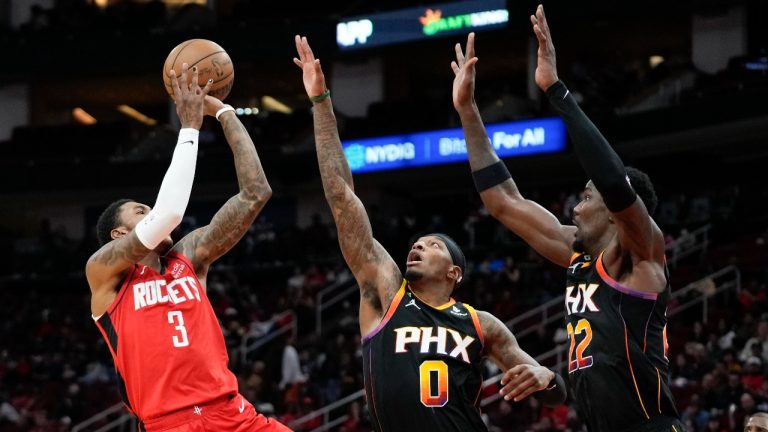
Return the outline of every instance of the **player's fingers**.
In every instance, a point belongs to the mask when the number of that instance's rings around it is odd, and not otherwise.
[[[304,59],[304,56],[302,42],[301,38],[299,35],[295,35],[294,42],[295,40],[296,49],[299,56],[299,58],[303,63]]]
[[[180,96],[181,95],[181,91],[179,85],[179,81],[176,75],[176,73],[174,69],[170,69],[169,73],[171,80],[171,85],[173,93],[174,99]]]
[[[209,79],[206,84],[201,90],[201,92],[203,95],[207,95],[212,87],[213,79]]]
[[[467,58],[471,58],[475,56],[475,51],[474,46],[475,36],[474,32],[470,32],[468,36],[467,44],[466,49],[466,56]]]
[[[518,402],[523,400],[527,397],[539,390],[539,389],[536,385],[532,385],[532,386],[527,387],[520,393],[514,396],[514,400]]]
[[[461,46],[459,43],[455,44],[455,51],[457,62],[460,66],[464,64],[464,60],[465,60],[462,50]]]
[[[314,61],[315,59],[313,52],[311,48],[308,43],[308,41],[306,37],[302,37],[302,44],[305,50],[306,58],[307,60]]]
[[[523,369],[516,369],[517,367],[510,370],[513,375],[511,379],[508,383],[514,387],[518,386],[522,383],[528,380],[534,376],[524,365],[517,365]]]
[[[518,372],[515,370],[517,366],[506,371],[503,375],[500,381],[501,385],[505,385],[509,382],[516,376]]]
[[[457,65],[456,61],[452,61],[451,64],[451,69],[453,70],[454,74],[458,74],[460,70],[459,66]]]
[[[471,57],[465,64],[465,68],[469,68],[474,67],[474,65],[480,60],[476,57]]]
[[[199,71],[198,69],[195,65],[192,69],[192,76],[190,84],[190,89],[195,92],[196,95],[198,93],[196,92],[200,89],[199,84]]]
[[[293,59],[294,65],[295,63],[298,67],[303,69],[303,63],[298,59],[294,57]]]
[[[533,29],[536,36],[539,44],[541,48],[546,48],[547,37],[546,39],[546,37],[541,30],[540,25],[536,24]]]
[[[188,84],[188,72],[189,68],[187,63],[186,62],[182,64],[181,75],[179,78],[179,86],[182,91],[182,93],[186,93],[189,89]]]
[[[549,33],[549,29],[547,20],[545,14],[544,10],[543,5],[539,5],[537,12],[543,32],[548,35]]]
[[[533,377],[529,377],[529,378],[517,384],[505,397],[506,400],[510,400],[513,399],[517,401],[521,400],[524,396],[521,395],[527,395],[537,390],[537,380]]]

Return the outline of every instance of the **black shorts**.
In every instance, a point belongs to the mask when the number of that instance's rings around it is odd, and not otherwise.
[[[689,432],[678,418],[659,416],[652,418],[640,425],[627,429],[621,432]]]

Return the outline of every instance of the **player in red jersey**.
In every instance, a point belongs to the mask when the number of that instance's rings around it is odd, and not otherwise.
[[[129,200],[120,200],[111,204],[98,219],[97,232],[102,247],[86,262],[86,275],[92,292],[91,307],[93,316],[108,345],[115,363],[121,395],[127,408],[141,420],[140,429],[150,431],[290,431],[284,425],[260,415],[238,392],[237,379],[227,367],[228,357],[221,329],[206,294],[206,276],[209,265],[235,245],[246,231],[272,194],[252,141],[231,107],[208,95],[210,83],[203,88],[197,84],[198,72],[193,68],[191,84],[187,83],[188,68],[185,63],[179,78],[171,70],[175,104],[182,126],[172,160],[163,180],[154,208]],[[190,233],[174,245],[169,234],[180,223],[189,199],[195,170],[198,134],[205,115],[214,115],[222,124],[226,139],[233,152],[240,191],[219,210],[208,225]]]

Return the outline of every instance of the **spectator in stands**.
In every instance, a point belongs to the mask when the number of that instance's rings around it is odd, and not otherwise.
[[[768,319],[761,318],[757,325],[757,335],[748,339],[739,355],[740,360],[746,361],[751,357],[756,356],[761,359],[762,362],[768,362]]]

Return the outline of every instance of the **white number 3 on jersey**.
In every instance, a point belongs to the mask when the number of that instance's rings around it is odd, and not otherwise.
[[[186,329],[184,323],[183,315],[181,311],[168,311],[168,324],[178,324],[174,327],[179,333],[179,335],[174,335],[172,338],[174,347],[182,347],[189,346],[189,342]]]

